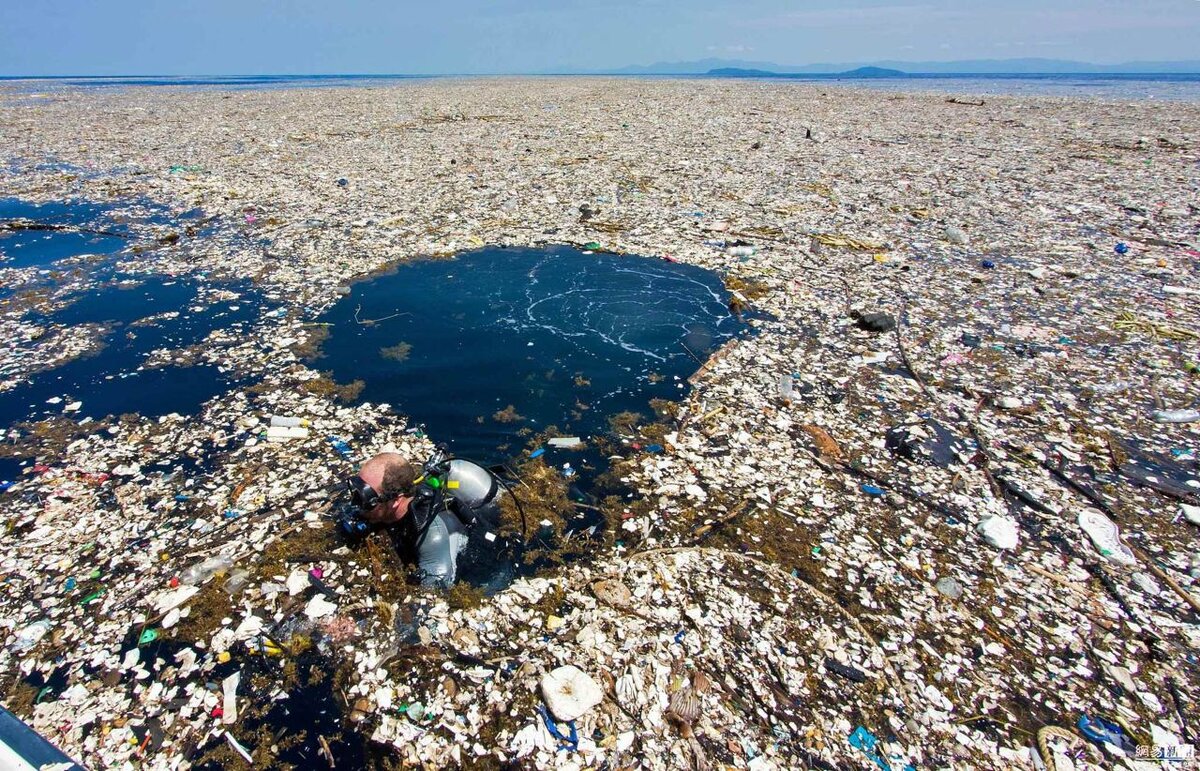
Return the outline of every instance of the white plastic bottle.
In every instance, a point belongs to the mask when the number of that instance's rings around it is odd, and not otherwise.
[[[310,425],[310,421],[304,418],[285,416],[271,416],[270,423],[270,427],[306,427]]]

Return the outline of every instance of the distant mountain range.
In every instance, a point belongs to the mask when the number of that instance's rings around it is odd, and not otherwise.
[[[701,75],[730,70],[757,73],[746,77],[759,77],[781,74],[846,74],[861,70],[889,70],[903,74],[1079,74],[1200,73],[1200,60],[1148,62],[1142,61],[1105,65],[1076,61],[1038,58],[965,60],[936,62],[900,61],[889,60],[861,63],[821,63],[798,66],[781,65],[773,62],[708,58],[693,61],[661,62],[646,66],[629,66],[593,74],[646,75]]]
[[[795,75],[808,76],[816,73],[782,73],[764,70],[724,67],[710,70],[703,74],[714,77],[733,78],[789,77]],[[869,78],[891,78],[906,77],[910,74],[899,70],[868,66],[834,74],[840,77],[860,79]]]

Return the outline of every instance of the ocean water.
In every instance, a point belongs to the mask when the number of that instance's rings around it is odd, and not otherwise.
[[[1127,75],[1059,74],[1033,75],[1017,74],[1013,75],[936,75],[889,78],[844,78],[832,77],[816,79],[795,78],[844,87],[893,92],[932,92],[958,96],[1026,96],[1083,98],[1108,101],[1200,101],[1200,74]]]
[[[95,354],[78,358],[51,369],[37,373],[16,388],[0,393],[0,427],[63,413],[64,406],[81,400],[82,406],[67,417],[77,418],[136,413],[153,417],[173,412],[188,414],[229,386],[230,378],[211,366],[144,368],[147,353],[158,348],[182,348],[202,341],[212,330],[230,328],[236,330],[256,319],[261,303],[247,285],[220,285],[245,294],[235,300],[208,302],[197,297],[203,282],[195,279],[121,277],[107,284],[79,294],[72,303],[55,314],[28,313],[26,319],[47,328],[91,324],[104,324],[103,347]]]
[[[651,399],[681,400],[687,393],[687,379],[710,352],[735,335],[748,332],[748,326],[728,311],[728,295],[718,275],[698,268],[645,257],[582,253],[566,246],[543,249],[485,248],[450,259],[424,260],[401,265],[390,274],[359,283],[320,320],[332,324],[324,357],[313,366],[332,370],[337,381],[364,380],[363,400],[388,403],[427,427],[429,435],[448,443],[453,454],[490,465],[542,449],[549,464],[581,471],[603,468],[606,458],[592,446],[583,451],[551,448],[529,439],[553,425],[560,436],[592,437],[609,432],[609,416],[631,410],[652,421]]]
[[[85,254],[114,254],[127,246],[128,234],[108,216],[107,207],[91,202],[62,203],[58,202],[39,204],[10,198],[0,200],[0,223],[22,220],[39,223],[91,228],[95,232],[40,230],[0,230],[0,267],[16,267],[45,266],[62,259]]]
[[[821,74],[787,75],[751,79],[824,84],[833,87],[846,87],[897,92],[932,92],[962,95],[1003,95],[1071,97],[1119,101],[1159,100],[1200,102],[1200,73],[1093,73],[1001,74],[952,74],[908,75],[892,78],[859,78]],[[36,100],[44,92],[62,88],[180,87],[225,90],[249,90],[295,88],[325,88],[383,86],[448,76],[430,75],[301,75],[214,77],[127,76],[36,78],[0,77],[0,85],[7,83],[12,90],[5,99]],[[531,77],[618,77],[656,79],[707,79],[708,75],[544,75]]]
[[[212,282],[200,274],[181,277],[137,275],[118,271],[117,259],[128,257],[132,246],[146,244],[148,228],[163,226],[179,230],[199,222],[197,211],[174,216],[164,207],[143,200],[100,202],[77,200],[40,203],[0,198],[0,221],[27,220],[120,234],[116,237],[69,231],[22,231],[0,234],[0,268],[44,268],[29,280],[0,288],[0,312],[48,331],[84,325],[98,325],[100,345],[98,351],[22,377],[16,386],[0,393],[0,428],[61,414],[73,419],[135,413],[153,417],[173,412],[187,414],[230,386],[230,377],[209,366],[145,368],[147,354],[159,348],[181,349],[199,342],[215,329],[240,329],[255,321],[264,303],[247,282]],[[29,292],[54,296],[56,309],[49,312],[23,298]],[[236,299],[216,299],[213,290],[238,293]],[[64,414],[64,407],[76,401],[83,402],[78,410]]]

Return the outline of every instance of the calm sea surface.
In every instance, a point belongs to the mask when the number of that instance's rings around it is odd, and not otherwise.
[[[726,78],[827,84],[832,87],[862,88],[895,92],[935,92],[962,95],[1012,95],[1074,97],[1120,101],[1141,100],[1200,101],[1200,73],[1130,74],[1107,74],[1013,74],[913,75],[891,78],[853,78],[835,75],[790,75],[765,78]],[[200,77],[125,76],[121,77],[72,77],[24,79],[5,76],[0,78],[0,84],[7,83],[28,94],[67,88],[115,88],[145,86],[248,90],[322,87],[326,88],[383,86],[447,76],[393,75],[286,75],[282,76]],[[677,75],[673,76],[604,76],[656,79],[701,79],[709,76]],[[551,75],[546,78],[576,77]]]

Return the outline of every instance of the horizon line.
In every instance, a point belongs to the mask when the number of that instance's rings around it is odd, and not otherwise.
[[[265,78],[439,78],[466,77],[552,77],[575,76],[665,76],[678,75],[695,76],[708,74],[708,72],[652,72],[642,73],[617,70],[581,71],[446,72],[440,73],[365,72],[277,73],[235,74],[168,74],[146,73],[92,74],[0,74],[0,80],[95,80],[129,78],[160,79],[226,79],[231,80]],[[983,76],[1006,75],[1200,75],[1200,69],[1193,71],[1114,71],[1100,72],[1078,71],[994,71],[980,72],[964,71],[934,72],[918,70],[894,70],[904,75],[978,75]],[[746,67],[714,67],[709,70],[731,70],[749,72],[759,72],[776,75],[811,76],[835,76],[848,74],[861,69],[896,69],[879,67],[875,65],[861,65],[849,70],[834,72],[803,72],[787,69],[777,71]],[[621,68],[628,70],[632,65]]]

